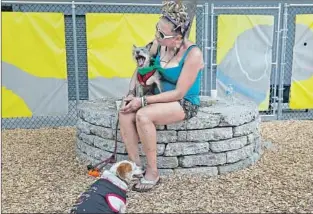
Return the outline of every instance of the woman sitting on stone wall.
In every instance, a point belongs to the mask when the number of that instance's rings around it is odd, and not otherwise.
[[[159,175],[157,165],[157,148],[156,125],[164,125],[179,122],[194,117],[197,113],[200,102],[200,77],[203,66],[203,55],[200,49],[192,42],[188,40],[185,36],[191,25],[189,16],[186,11],[186,6],[181,3],[176,3],[173,1],[165,1],[162,8],[163,14],[156,26],[156,30],[155,39],[150,50],[151,54],[156,56],[156,63],[166,70],[162,74],[162,93],[144,97],[145,102],[143,106],[140,98],[134,96],[131,89],[124,101],[129,101],[129,103],[121,108],[119,116],[121,135],[126,147],[129,159],[141,167],[138,144],[139,140],[143,145],[143,150],[147,159],[147,164],[145,173],[138,183],[133,186],[133,190],[142,192],[152,189],[159,181]],[[136,74],[134,75],[130,84],[130,88],[134,90]]]

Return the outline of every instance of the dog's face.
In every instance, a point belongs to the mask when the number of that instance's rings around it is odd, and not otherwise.
[[[136,164],[132,162],[126,160],[115,163],[110,169],[111,174],[112,173],[121,179],[127,182],[130,182],[133,178],[134,173],[136,166]]]
[[[145,67],[149,66],[150,62],[150,49],[152,45],[152,43],[149,43],[148,45],[141,47],[137,47],[134,45],[133,44],[133,48],[132,52],[134,60],[136,60],[138,68],[139,67]]]

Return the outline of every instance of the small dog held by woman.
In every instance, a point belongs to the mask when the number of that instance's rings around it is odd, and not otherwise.
[[[139,47],[138,47],[134,45],[133,46],[132,54],[134,59],[137,63],[137,67],[136,71],[137,75],[137,79],[135,88],[136,88],[135,96],[140,97],[144,96],[145,95],[153,94],[153,92],[156,85],[157,89],[161,92],[161,80],[160,82],[161,77],[160,73],[163,69],[159,66],[157,66],[153,63],[155,63],[154,59],[150,54],[150,49],[152,45],[152,43],[150,43],[145,46]]]
[[[127,204],[126,201],[126,192],[127,192],[129,183],[134,179],[134,175],[142,174],[143,173],[140,168],[137,167],[135,163],[126,160],[115,163],[109,170],[106,170],[102,173],[101,177],[92,184],[90,186],[86,191],[82,193],[73,206],[70,211],[70,213],[125,213]]]

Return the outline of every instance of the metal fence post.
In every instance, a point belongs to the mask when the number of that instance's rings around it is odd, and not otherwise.
[[[78,66],[78,62],[77,45],[76,27],[76,13],[75,9],[76,9],[74,0],[73,2],[72,0],[72,12],[73,36],[74,55],[74,57],[75,72],[75,76],[76,94],[76,109],[79,103],[80,98],[79,97],[79,79]]]
[[[273,95],[272,100],[273,98],[272,104],[274,104],[273,106],[273,110],[272,114],[277,116],[277,106],[276,104],[278,100],[277,91],[278,85],[278,70],[279,66],[280,50],[280,43],[281,21],[281,17],[282,7],[281,3],[279,3],[278,16],[277,26],[276,33],[276,52],[275,67],[274,84],[273,91]]]
[[[208,3],[205,3],[204,10],[204,67],[204,95],[208,95],[207,92],[207,87],[208,79],[207,81],[208,75],[208,33],[209,15],[208,17],[209,11],[209,7]]]
[[[206,49],[204,45],[205,39],[204,35],[205,27],[204,21],[205,19],[205,11],[203,7],[202,10],[202,14],[201,21],[202,19],[201,23],[202,27],[201,36],[201,48],[203,55],[204,58],[204,54],[206,50]],[[200,86],[201,92],[201,96],[205,95],[204,87],[205,83],[204,85],[205,77],[205,73],[202,73],[201,80],[201,88]],[[204,61],[204,66],[205,64],[205,58],[203,59]]]
[[[283,29],[282,43],[281,60],[281,67],[279,88],[278,103],[278,115],[277,119],[280,120],[282,117],[282,107],[283,99],[284,81],[284,77],[285,67],[286,61],[285,61],[287,36],[287,32],[288,28],[287,29],[288,19],[288,6],[286,2],[284,5],[284,10]]]
[[[211,39],[210,56],[210,82],[211,80],[210,85],[210,94],[211,94],[213,87],[213,63],[214,47],[214,5],[212,2],[211,7],[211,34],[210,32],[211,38],[209,39]]]

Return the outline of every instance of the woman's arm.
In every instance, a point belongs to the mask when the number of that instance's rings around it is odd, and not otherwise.
[[[185,62],[181,73],[176,86],[176,89],[174,90],[169,91],[161,93],[157,95],[148,96],[146,99],[148,104],[156,103],[169,102],[177,101],[183,98],[190,88],[194,82],[198,74],[199,70],[203,68],[204,66],[203,59],[203,55],[200,49],[196,47],[191,50],[185,60]]]
[[[151,56],[155,56],[157,53],[158,48],[158,44],[157,40],[153,40],[152,43],[152,45],[150,49],[150,54]]]
[[[136,80],[137,76],[137,69],[135,70],[130,82],[129,86],[129,90],[127,96],[131,94],[134,95],[135,95]]]

